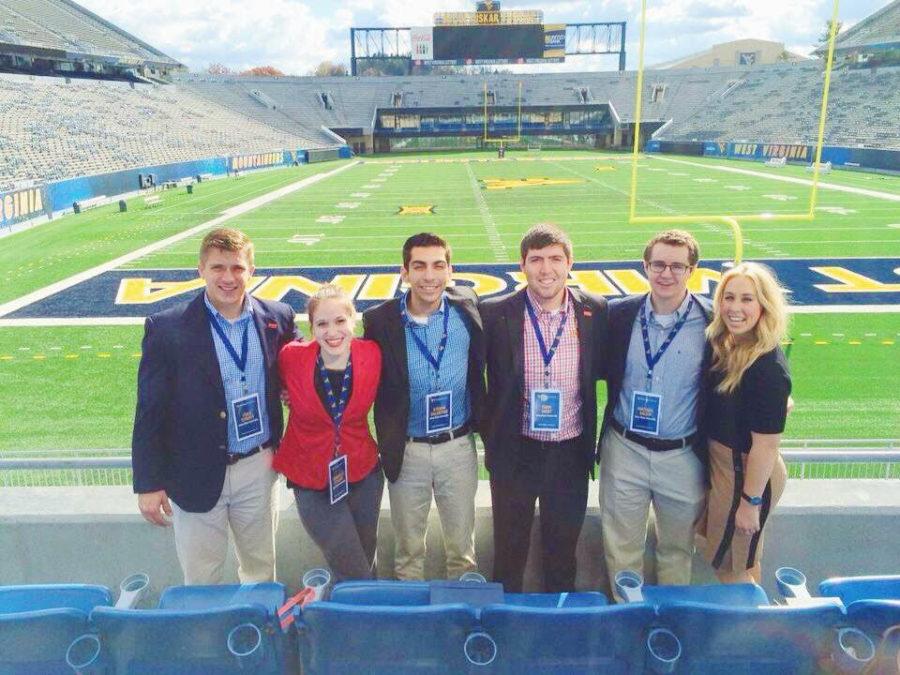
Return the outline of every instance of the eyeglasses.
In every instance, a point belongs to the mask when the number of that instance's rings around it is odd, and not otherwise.
[[[649,269],[656,274],[661,274],[668,268],[674,276],[683,276],[692,266],[677,262],[675,263],[667,264],[662,261],[652,261],[648,263]]]

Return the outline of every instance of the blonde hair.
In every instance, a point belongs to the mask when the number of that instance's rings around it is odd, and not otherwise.
[[[307,305],[307,310],[310,327],[312,328],[314,320],[314,315],[321,303],[326,300],[336,300],[340,302],[344,305],[348,315],[352,318],[355,318],[355,307],[349,294],[342,288],[334,284],[329,283],[321,285],[319,289],[309,298]]]
[[[238,230],[230,228],[218,228],[209,232],[202,241],[200,249],[200,261],[204,262],[210,249],[215,248],[223,251],[234,252],[245,252],[248,263],[253,267],[254,261],[254,246],[252,242],[246,234]]]
[[[787,333],[788,315],[785,291],[779,284],[774,272],[762,264],[746,262],[736,266],[724,274],[716,290],[714,298],[714,318],[705,332],[712,348],[712,370],[724,373],[724,378],[717,388],[720,393],[732,393],[737,388],[745,371],[762,355],[772,350],[781,343]],[[736,341],[727,328],[723,317],[722,304],[726,289],[730,281],[738,276],[750,280],[761,308],[759,320],[752,330],[752,340]]]

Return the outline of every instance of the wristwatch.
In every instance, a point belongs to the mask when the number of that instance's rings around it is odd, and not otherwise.
[[[761,496],[749,496],[743,491],[741,495],[745,501],[754,506],[759,506],[762,504],[763,500]]]

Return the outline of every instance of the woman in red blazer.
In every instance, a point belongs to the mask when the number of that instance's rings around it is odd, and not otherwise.
[[[376,342],[354,338],[355,309],[349,296],[340,288],[327,283],[309,300],[308,310],[313,342],[291,342],[282,349],[279,356],[280,373],[290,401],[290,414],[285,434],[274,460],[274,468],[286,476],[288,487],[293,490],[300,518],[306,530],[322,551],[336,580],[374,578],[377,529],[384,479],[378,460],[376,443],[369,430],[368,417],[379,383],[381,368],[381,353]]]

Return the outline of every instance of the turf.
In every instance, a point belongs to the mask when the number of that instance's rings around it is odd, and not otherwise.
[[[257,265],[297,267],[380,264],[399,265],[401,243],[410,234],[427,229],[445,235],[452,245],[454,262],[488,263],[516,261],[520,236],[529,225],[547,220],[561,224],[574,238],[576,260],[638,259],[644,242],[664,225],[628,225],[627,216],[631,160],[626,155],[580,152],[511,153],[512,160],[498,162],[491,153],[429,155],[376,158],[230,221],[247,232],[256,243]],[[8,412],[0,429],[0,452],[129,447],[142,328],[135,326],[0,328],[0,409]],[[793,318],[791,354],[796,405],[786,432],[789,438],[899,438],[900,406],[896,390],[900,320],[897,313],[871,314],[862,312],[847,314],[799,314]],[[195,195],[163,194],[164,206],[145,210],[136,200],[126,215],[111,207],[60,219],[3,239],[0,258],[7,280],[0,288],[0,301],[7,301],[217,216],[222,210],[337,164],[327,164],[258,173],[199,186]],[[689,165],[642,157],[639,170],[638,212],[646,215],[687,214],[700,216],[690,228],[699,238],[704,258],[731,258],[735,250],[730,230],[703,215],[803,211],[810,187],[724,172],[714,167],[723,166],[804,179],[810,178],[802,168],[768,169],[757,163],[682,158]],[[843,211],[819,211],[814,222],[758,222],[745,224],[745,258],[858,256],[900,257],[900,230],[888,226],[900,222],[898,203],[873,197],[821,189],[819,205]],[[131,269],[194,268],[200,234],[131,263]],[[822,181],[900,195],[900,178],[834,171]],[[519,188],[487,189],[489,179],[571,181]],[[432,215],[399,215],[402,206],[434,206]],[[295,234],[311,238],[314,244],[290,243]],[[338,223],[320,222],[323,216],[339,216]],[[725,185],[742,185],[747,189],[731,191]]]

